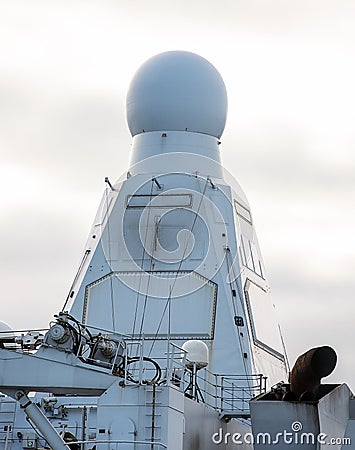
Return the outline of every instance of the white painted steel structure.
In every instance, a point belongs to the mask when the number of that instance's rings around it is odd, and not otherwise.
[[[0,399],[0,449],[43,448],[50,439],[39,432],[40,425],[27,420],[15,399],[19,392],[37,392],[31,402],[37,403],[47,419],[71,448],[106,450],[147,448],[179,450],[216,448],[210,436],[217,430],[247,432],[250,428],[249,400],[275,383],[287,378],[285,355],[248,201],[242,190],[221,165],[220,140],[227,114],[227,97],[223,80],[215,68],[202,57],[187,52],[167,52],[152,58],[139,69],[132,82],[127,97],[127,119],[133,138],[128,173],[112,185],[109,181],[83,253],[82,261],[63,308],[51,330],[10,336],[11,349],[3,345],[0,351],[0,389],[6,396]],[[183,344],[192,340],[203,341],[208,350],[208,365],[200,370],[185,364]]]

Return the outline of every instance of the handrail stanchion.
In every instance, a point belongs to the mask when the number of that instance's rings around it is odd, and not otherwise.
[[[223,407],[224,395],[224,378],[222,375],[221,380],[221,411],[223,411]]]
[[[218,407],[218,376],[219,375],[215,374],[215,409],[219,408]]]
[[[145,337],[143,333],[142,338],[142,339],[138,345],[140,345],[140,351],[139,368],[139,381],[141,384],[141,382],[143,378],[143,349],[144,341]]]

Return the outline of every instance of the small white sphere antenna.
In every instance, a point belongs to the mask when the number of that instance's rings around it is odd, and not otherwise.
[[[196,366],[196,370],[202,369],[208,365],[209,361],[209,351],[207,345],[203,341],[199,340],[189,340],[182,345],[182,349],[186,352],[186,366],[188,369],[192,369]]]

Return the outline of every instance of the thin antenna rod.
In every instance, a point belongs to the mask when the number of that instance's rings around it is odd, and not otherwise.
[[[155,177],[151,179],[153,180],[152,181],[157,185],[158,189],[162,189],[162,186],[161,185]]]
[[[105,177],[105,183],[107,183],[113,192],[114,188],[110,181],[108,177]]]

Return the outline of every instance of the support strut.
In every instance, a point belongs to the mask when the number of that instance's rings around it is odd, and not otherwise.
[[[69,448],[64,442],[58,433],[49,421],[36,404],[35,405],[23,391],[19,391],[16,393],[16,397],[25,412],[27,417],[31,420],[38,429],[53,450],[69,450]]]

